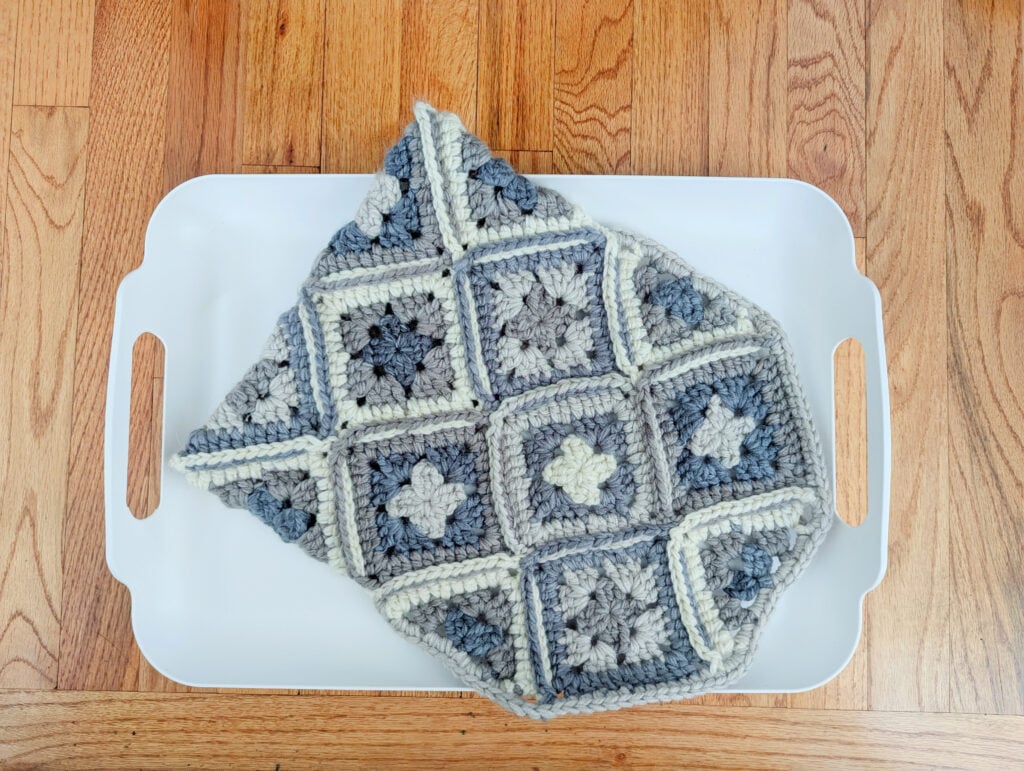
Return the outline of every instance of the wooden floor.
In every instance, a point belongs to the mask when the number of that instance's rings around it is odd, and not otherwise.
[[[823,764],[1021,767],[1024,757],[1024,14],[1020,0],[691,0],[278,0],[237,5],[227,0],[0,0],[0,516],[0,765],[294,767],[302,765],[629,766],[640,764],[791,767]],[[404,125],[417,96],[452,111],[527,172],[793,176],[821,186],[842,203],[858,240],[860,264],[881,291],[885,312],[893,418],[892,522],[888,576],[866,601],[864,638],[849,668],[819,691],[789,696],[723,696],[540,724],[517,719],[476,696],[198,692],[169,683],[142,659],[131,635],[129,595],[105,569],[101,464],[104,394],[114,291],[121,277],[142,260],[144,228],[156,202],[174,185],[204,172],[370,172]],[[860,369],[854,348],[840,354],[840,508],[854,521],[863,510]],[[160,368],[142,355],[133,502],[151,508],[157,493],[145,427],[160,393]]]

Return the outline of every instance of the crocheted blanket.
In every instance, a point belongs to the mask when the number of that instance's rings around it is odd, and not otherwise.
[[[734,682],[749,666],[760,631],[782,591],[802,570],[834,518],[832,497],[817,440],[784,335],[772,317],[648,238],[602,226],[554,191],[535,186],[466,130],[457,117],[420,103],[356,214],[320,253],[293,306],[282,314],[259,358],[172,462],[190,481],[217,494],[228,506],[246,508],[278,534],[371,590],[378,608],[394,629],[440,657],[464,682],[516,713],[542,717],[692,696]]]

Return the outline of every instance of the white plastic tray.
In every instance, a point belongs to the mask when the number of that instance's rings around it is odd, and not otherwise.
[[[135,520],[126,505],[131,350],[137,336],[149,330],[166,345],[163,452],[165,463],[254,360],[279,313],[290,306],[317,252],[354,212],[369,186],[370,176],[267,176],[203,176],[177,187],[156,207],[146,235],[144,264],[124,279],[117,294],[108,389],[105,455],[106,541],[109,570],[131,590],[133,630],[144,656],[162,673],[185,684],[213,686],[361,689],[429,689],[462,687],[437,661],[397,636],[375,612],[369,593],[282,541],[246,511],[226,509],[215,496],[192,488],[165,464],[159,509],[146,520]],[[879,295],[874,285],[855,270],[853,234],[837,204],[817,188],[792,180],[650,177],[540,176],[533,179],[565,194],[601,222],[638,230],[671,247],[696,267],[751,298],[779,319],[789,334],[827,458],[834,475],[833,351],[843,338],[856,337],[866,350],[869,508],[863,525],[852,529],[838,520],[804,576],[786,592],[765,630],[750,672],[729,691],[804,691],[828,681],[846,665],[860,637],[862,599],[883,577],[887,551],[890,449],[888,393]]]

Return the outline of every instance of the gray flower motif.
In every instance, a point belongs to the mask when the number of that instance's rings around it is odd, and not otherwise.
[[[669,635],[667,620],[663,609],[655,604],[658,596],[654,564],[644,565],[637,559],[629,558],[618,562],[606,559],[600,568],[589,566],[566,573],[558,595],[561,611],[566,623],[563,635],[567,663],[586,672],[602,672],[620,665],[637,663],[663,656]]]

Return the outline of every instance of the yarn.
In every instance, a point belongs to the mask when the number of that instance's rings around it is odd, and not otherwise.
[[[247,508],[281,537],[367,587],[392,628],[438,656],[468,684],[516,713],[540,718],[692,696],[736,681],[749,667],[760,632],[780,594],[802,571],[833,520],[832,497],[820,450],[785,337],[770,316],[647,238],[601,226],[555,192],[535,185],[466,131],[456,116],[417,104],[414,121],[387,154],[360,207],[317,258],[295,306],[282,315],[260,357],[171,462],[195,484],[215,492],[227,506]]]

